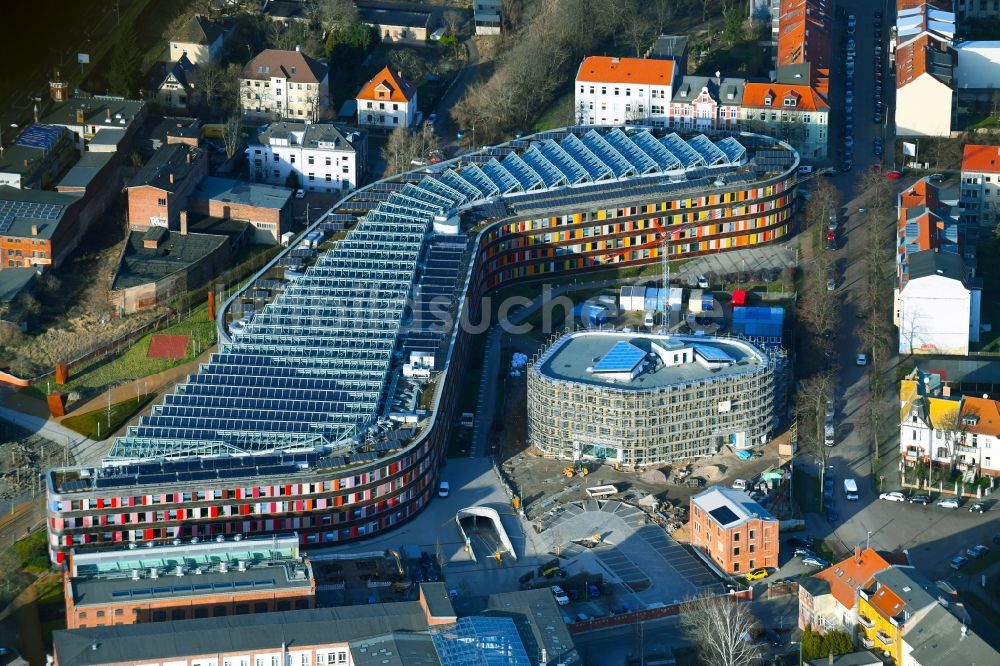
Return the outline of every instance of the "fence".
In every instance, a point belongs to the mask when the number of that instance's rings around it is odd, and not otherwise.
[[[572,634],[579,634],[614,627],[639,623],[650,620],[679,615],[686,603],[676,603],[648,609],[614,615],[607,617],[575,622],[567,626]],[[744,590],[726,595],[727,598],[731,598],[737,601],[752,601],[752,590]]]

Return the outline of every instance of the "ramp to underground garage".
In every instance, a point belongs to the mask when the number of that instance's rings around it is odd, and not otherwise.
[[[517,560],[516,553],[508,535],[502,524],[499,513],[495,509],[488,507],[476,506],[461,509],[457,512],[455,520],[464,542],[467,551],[474,561],[478,561],[475,551],[477,546],[486,552],[488,557],[494,557],[499,560],[505,557]]]

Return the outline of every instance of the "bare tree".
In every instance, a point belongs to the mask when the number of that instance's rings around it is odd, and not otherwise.
[[[700,597],[685,604],[680,615],[681,628],[689,640],[696,645],[702,662],[716,666],[749,666],[762,655],[760,646],[751,640],[749,633],[757,621],[749,609],[749,605],[728,597]]]
[[[411,161],[419,155],[419,142],[416,136],[406,128],[399,127],[390,134],[383,150],[383,156],[386,161],[388,174],[395,174],[405,171],[410,168]]]
[[[315,0],[315,6],[312,10],[313,14],[325,30],[329,31],[348,28],[359,21],[359,15],[355,3],[351,0]]]
[[[622,29],[631,45],[635,48],[635,57],[641,57],[645,49],[648,48],[651,39],[649,29],[650,25],[648,17],[645,15],[639,5],[635,3],[627,3],[627,11],[621,16]]]
[[[231,159],[235,154],[241,143],[241,124],[239,116],[231,115],[223,125],[223,140],[227,157]]]
[[[657,34],[662,34],[664,29],[667,24],[673,17],[677,8],[678,0],[654,0],[654,15],[656,20],[657,30]],[[686,72],[681,73],[686,75]]]
[[[820,474],[817,490],[820,508],[823,508],[822,487],[830,451],[826,444],[826,401],[835,399],[835,370],[831,367],[822,372],[816,373],[801,381],[799,389],[795,393],[794,409],[799,428],[799,442],[802,453],[810,454],[816,459]]]

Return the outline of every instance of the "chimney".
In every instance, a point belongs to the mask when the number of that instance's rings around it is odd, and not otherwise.
[[[186,161],[189,165],[191,163],[192,155],[191,157],[191,152],[189,149],[186,153]]]
[[[169,182],[171,185],[174,184],[174,175],[175,174],[171,173],[169,175]]]
[[[942,396],[945,397],[950,397],[951,395],[951,391],[950,386],[946,385],[942,385]]]
[[[860,565],[862,559],[861,555],[862,549],[861,551],[860,544],[855,546],[855,557],[856,563]]]
[[[181,210],[179,214],[180,234],[183,236],[188,234],[188,212],[185,210]]]
[[[34,122],[37,123],[39,122],[39,110],[38,105],[36,102],[33,107],[33,114]]]
[[[106,111],[106,118],[110,120],[112,116],[112,113],[110,108],[107,108]]]
[[[76,124],[83,124],[85,121],[85,116],[84,111],[82,108],[76,109]]]
[[[301,52],[301,46],[300,44],[296,44],[295,49],[296,52]]]
[[[23,166],[27,168],[29,165],[29,161],[28,159],[24,159],[23,162]]]

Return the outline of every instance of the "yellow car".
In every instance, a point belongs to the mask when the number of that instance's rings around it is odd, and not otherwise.
[[[750,571],[744,576],[745,580],[749,581],[753,581],[758,580],[765,578],[769,575],[767,570],[763,568],[758,568]]]

